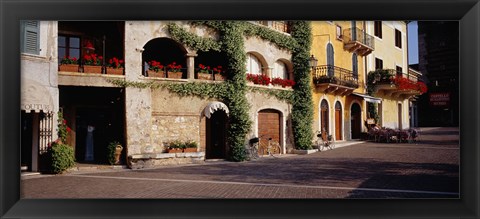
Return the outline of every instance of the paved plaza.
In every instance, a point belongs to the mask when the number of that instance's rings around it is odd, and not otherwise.
[[[419,142],[415,143],[382,143],[366,142],[306,155],[284,155],[277,158],[267,157],[252,161],[238,163],[234,162],[218,161],[192,165],[162,167],[154,169],[77,172],[58,175],[38,175],[22,177],[21,198],[302,198],[459,198],[459,174],[460,152],[458,128],[421,128]]]

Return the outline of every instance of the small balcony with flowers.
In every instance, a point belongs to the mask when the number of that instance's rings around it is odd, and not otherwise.
[[[407,73],[391,69],[377,69],[379,70],[372,71],[368,73],[367,86],[367,91],[370,95],[377,94],[382,95],[386,97],[406,99],[423,94],[423,93],[427,92],[427,85],[419,79],[422,73],[412,70]]]
[[[325,65],[315,66],[315,64],[312,68],[312,76],[316,91],[322,93],[344,96],[351,94],[353,91],[359,87],[358,75],[351,71],[346,69],[331,65]]]
[[[106,86],[112,86],[104,80],[98,80],[98,77],[118,77],[123,78],[125,73],[124,68],[125,64],[124,59],[124,47],[123,36],[124,22],[92,22],[58,21],[58,40],[57,44],[58,60],[59,84],[64,85]]]
[[[342,39],[344,44],[344,49],[352,53],[355,53],[361,56],[365,56],[373,52],[374,50],[374,37],[368,34],[363,30],[359,28],[348,28],[343,31]]]

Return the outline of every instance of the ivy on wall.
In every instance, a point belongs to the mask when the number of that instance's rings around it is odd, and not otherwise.
[[[296,84],[294,85],[292,115],[292,122],[294,133],[295,147],[298,149],[311,149],[313,136],[312,124],[313,120],[313,105],[311,87],[311,78],[309,62],[311,39],[312,41],[310,21],[294,21],[292,27],[293,28],[291,34],[292,38],[295,39],[299,46],[294,49],[292,53],[292,59],[294,67],[294,76]]]
[[[170,34],[173,39],[179,42],[181,42],[193,49],[203,51],[210,51],[208,50],[220,51],[221,47],[221,44],[213,39],[198,36],[195,34],[187,31],[183,28],[179,27],[177,24],[173,23],[169,23],[167,26],[168,30]]]

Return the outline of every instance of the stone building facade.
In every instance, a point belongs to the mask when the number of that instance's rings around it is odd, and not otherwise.
[[[84,22],[66,21],[41,22],[40,46],[43,56],[22,55],[22,77],[28,78],[35,73],[29,69],[44,69],[45,76],[39,82],[42,88],[50,90],[50,113],[62,112],[69,128],[68,144],[74,146],[76,161],[86,162],[87,127],[94,127],[94,160],[87,162],[106,163],[106,145],[115,140],[125,146],[122,155],[122,164],[128,164],[132,168],[143,168],[176,163],[202,162],[206,159],[228,159],[229,148],[226,143],[229,112],[228,107],[218,99],[193,96],[181,96],[164,88],[126,86],[117,85],[114,81],[130,84],[155,84],[162,85],[173,84],[206,83],[216,86],[226,82],[222,80],[203,80],[199,75],[199,65],[226,66],[224,57],[214,51],[199,51],[173,38],[168,29],[168,25],[173,23],[196,36],[217,41],[219,36],[216,30],[205,25],[193,25],[189,22],[145,21]],[[276,98],[266,92],[257,92],[250,88],[264,90],[293,91],[289,86],[285,88],[268,85],[254,84],[249,86],[246,97],[250,107],[248,113],[252,126],[246,139],[260,136],[278,141],[282,149],[279,153],[289,153],[293,151],[293,132],[291,128],[291,103]],[[291,61],[291,51],[281,48],[267,40],[254,36],[244,36],[245,53],[247,57],[246,69],[249,73],[285,79],[293,79],[293,65]],[[196,152],[186,153],[166,153],[169,143],[176,140],[197,142]],[[279,29],[276,22],[248,22],[290,37],[287,28]],[[180,78],[170,78],[170,72],[162,72],[171,63],[179,66]],[[153,60],[162,63],[161,75],[152,76],[151,68]],[[113,59],[121,60],[124,66],[119,74],[109,67]],[[41,68],[35,67],[35,59],[45,60]],[[67,60],[75,60],[75,67],[67,69]],[[55,127],[50,137],[56,138]],[[281,22],[281,26],[286,28],[286,23]],[[92,65],[99,70],[91,70]],[[56,127],[56,120],[51,126]]]

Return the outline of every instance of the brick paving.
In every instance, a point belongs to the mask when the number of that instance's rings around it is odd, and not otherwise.
[[[215,162],[197,165],[173,166],[142,170],[123,170],[67,174],[52,176],[46,175],[22,177],[21,198],[295,198],[459,198],[459,160],[460,152],[458,128],[421,128],[420,141],[416,143],[377,143],[369,142],[306,155],[289,155],[278,158],[262,158],[254,161],[237,163],[231,162]]]

